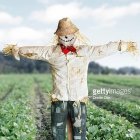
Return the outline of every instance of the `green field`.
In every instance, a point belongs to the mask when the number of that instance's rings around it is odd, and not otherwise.
[[[110,75],[96,75],[88,74],[88,80],[89,96],[90,100],[87,106],[87,139],[90,140],[140,140],[140,76],[132,76]],[[0,140],[36,140],[44,139],[51,140],[50,113],[50,92],[52,89],[52,82],[51,75],[47,74],[11,74],[7,75],[0,75]]]

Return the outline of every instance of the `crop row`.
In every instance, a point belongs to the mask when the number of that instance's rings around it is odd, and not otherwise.
[[[96,106],[91,103],[89,103],[87,107],[87,139],[90,140],[139,140],[140,134],[131,123],[124,118],[116,115],[112,115],[112,113],[103,109],[100,109],[100,108]]]
[[[139,85],[140,80],[140,76],[130,76],[114,75],[97,75],[89,74],[88,77],[89,81],[92,81],[98,83],[103,83],[111,85],[118,85],[130,87],[140,88],[140,83]]]
[[[97,88],[102,89],[100,88],[110,89],[108,88],[113,89],[130,89],[131,91],[131,93],[127,95],[129,95],[139,97],[140,97],[139,91],[140,89],[140,77],[138,76],[126,76],[110,75],[109,76],[103,75],[97,75],[99,76],[89,74],[88,77],[88,83],[89,91],[92,92],[92,90]],[[122,97],[121,95],[120,97]]]
[[[123,101],[115,100],[112,101],[108,100],[99,100],[101,101],[97,100],[99,101],[93,101],[95,104],[107,110],[113,111],[112,112],[120,115],[126,117],[129,121],[134,123],[138,126],[140,126],[140,106],[138,104],[127,101]]]
[[[26,140],[30,140],[35,139],[36,130],[35,121],[34,119],[32,110],[30,105],[31,91],[33,83],[33,80],[24,78],[23,77],[19,78],[19,76],[14,82],[16,81],[16,83],[14,88],[6,100],[0,103],[0,139],[3,140]],[[22,80],[23,79],[25,80]]]
[[[2,99],[5,95],[6,93],[10,91],[11,88],[12,90],[12,87],[15,83],[14,79],[9,76],[10,77],[0,75],[0,99]]]

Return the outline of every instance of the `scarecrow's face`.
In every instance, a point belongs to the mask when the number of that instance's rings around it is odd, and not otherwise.
[[[70,34],[70,35],[61,36],[60,35],[58,39],[59,43],[65,45],[63,46],[68,46],[73,45],[76,39],[76,36],[74,34]]]

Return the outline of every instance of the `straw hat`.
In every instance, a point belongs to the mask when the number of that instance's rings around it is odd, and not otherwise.
[[[57,32],[53,33],[59,36],[62,36],[75,33],[76,32],[79,30],[71,21],[69,18],[64,18],[60,20],[59,21],[58,26],[56,31]]]

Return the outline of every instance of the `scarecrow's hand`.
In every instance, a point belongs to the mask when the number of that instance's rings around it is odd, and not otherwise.
[[[137,43],[135,42],[130,42],[132,41],[128,42],[120,41],[119,45],[119,49],[118,47],[119,51],[124,52],[129,52],[135,55],[136,54],[137,54],[139,50],[138,51]]]
[[[13,55],[14,56],[16,60],[20,60],[19,53],[18,55],[19,49],[17,46],[18,45],[8,44],[3,48],[2,53],[5,55]]]

